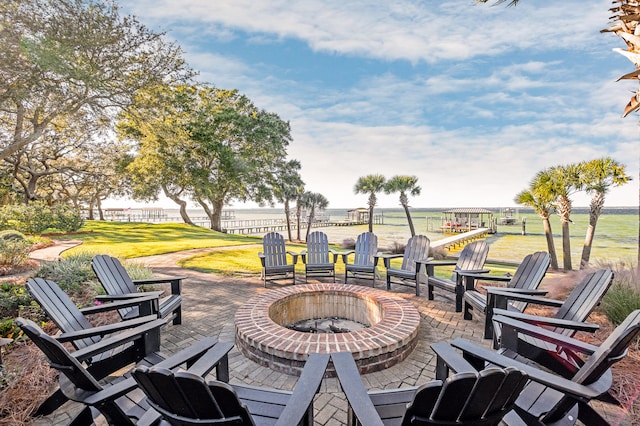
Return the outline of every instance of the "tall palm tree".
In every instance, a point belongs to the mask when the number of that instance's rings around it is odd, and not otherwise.
[[[394,176],[386,182],[384,189],[387,194],[398,192],[400,193],[399,200],[406,214],[412,238],[415,235],[415,231],[414,226],[409,209],[407,192],[414,196],[420,195],[421,187],[417,185],[418,179],[416,176],[398,175]]]
[[[364,176],[358,179],[354,187],[354,194],[368,194],[369,196],[368,200],[369,210],[369,232],[373,232],[373,216],[374,208],[377,202],[376,194],[384,190],[385,184],[385,176],[378,174],[374,174],[370,175]]]
[[[315,215],[316,209],[319,210],[325,209],[329,203],[326,197],[319,193],[306,192],[303,197],[303,203],[306,208],[309,209],[307,229],[306,233],[305,240],[308,238],[310,231]]]
[[[277,182],[274,186],[274,192],[276,199],[284,205],[285,216],[289,241],[292,241],[290,210],[290,202],[296,200],[300,193],[303,192],[304,183],[299,173],[302,164],[296,160],[291,160],[284,164],[281,170],[277,173],[278,177]]]
[[[580,164],[581,170],[580,176],[584,190],[592,196],[590,203],[589,225],[587,230],[580,263],[580,269],[586,268],[589,262],[592,244],[595,233],[596,225],[603,208],[606,194],[609,188],[622,185],[628,182],[632,177],[625,175],[625,166],[621,164],[609,157],[605,157]]]
[[[518,204],[525,205],[534,208],[535,212],[541,217],[543,224],[544,231],[551,262],[551,269],[558,270],[558,263],[551,226],[549,218],[551,213],[554,208],[554,203],[555,197],[550,187],[549,177],[544,170],[537,173],[531,182],[528,189],[523,190],[515,196],[514,201]]]
[[[552,193],[555,195],[556,201],[555,207],[561,221],[562,231],[563,261],[563,268],[568,271],[572,269],[570,234],[569,224],[572,223],[570,217],[572,209],[572,202],[570,196],[581,189],[580,174],[580,168],[576,163],[564,166],[553,166],[547,170],[550,181]]]

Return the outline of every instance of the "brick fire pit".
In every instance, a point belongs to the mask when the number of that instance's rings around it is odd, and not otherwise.
[[[335,284],[310,284],[279,288],[251,299],[239,308],[235,316],[237,346],[246,357],[260,364],[285,373],[299,375],[309,354],[313,352],[327,353],[345,351],[352,352],[361,373],[365,373],[385,369],[405,359],[415,347],[420,321],[419,313],[412,304],[387,292],[363,286]],[[291,330],[285,327],[302,320],[329,317],[344,318],[368,325],[364,329],[343,333],[308,333]],[[330,366],[328,373],[333,374]]]

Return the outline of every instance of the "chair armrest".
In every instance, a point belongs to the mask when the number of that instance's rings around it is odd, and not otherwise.
[[[457,260],[453,259],[449,259],[437,260],[432,259],[427,263],[431,266],[448,266],[455,265],[457,264]]]
[[[504,282],[509,282],[514,277],[510,276],[496,276],[478,273],[461,271],[459,273],[464,276],[473,278],[477,280],[497,281]]]
[[[455,270],[454,272],[459,275],[465,276],[469,276],[471,274],[481,274],[490,272],[490,269],[482,269],[478,270]]]
[[[291,257],[292,255],[292,262],[294,265],[298,263],[297,262],[299,254],[296,252],[289,250],[287,250],[287,252]]]
[[[430,346],[437,356],[436,367],[436,379],[441,380],[445,380],[449,374],[449,370],[452,370],[457,373],[460,372],[476,371],[473,365],[463,358],[449,343],[443,342],[430,344]]]
[[[597,382],[588,386],[582,385],[559,376],[540,369],[532,365],[526,364],[505,356],[501,355],[496,352],[475,344],[463,338],[457,338],[451,342],[451,345],[463,351],[463,357],[468,360],[473,359],[476,361],[486,362],[504,368],[510,366],[517,368],[527,373],[531,380],[580,399],[586,398],[591,399],[595,398],[602,394],[602,389],[597,389]],[[470,361],[472,365],[475,361]]]
[[[388,269],[390,268],[390,263],[391,259],[399,258],[404,257],[404,254],[396,253],[398,254],[389,254],[385,253],[378,256],[378,257],[382,258],[385,268]]]
[[[330,355],[328,354],[312,353],[306,362],[301,375],[298,380],[292,395],[276,423],[277,426],[287,426],[300,424],[312,403],[315,395],[318,391],[322,382],[329,359]]]
[[[548,290],[534,289],[513,288],[507,287],[501,287],[483,286],[479,286],[485,289],[489,293],[497,291],[504,292],[508,292],[514,294],[537,295],[544,295],[548,294]]]
[[[561,319],[550,317],[546,317],[528,314],[496,308],[494,311],[494,315],[501,315],[534,325],[541,326],[551,326],[566,329],[572,329],[577,331],[594,332],[600,328],[599,325],[590,323]]]
[[[342,258],[343,263],[346,265],[348,261],[348,256],[351,254],[355,253],[355,250],[348,250],[339,253]]]
[[[358,368],[350,352],[340,352],[330,354],[340,384],[349,404],[352,409],[354,414],[362,425],[382,426],[383,423],[370,398],[360,376]]]
[[[522,334],[537,338],[564,348],[590,355],[596,351],[598,347],[553,331],[511,318],[500,315],[493,316],[493,322],[500,324],[502,328],[501,342],[501,347],[507,347],[510,349],[516,349],[517,341],[517,335]]]
[[[228,354],[234,346],[234,344],[229,342],[220,342],[210,349],[192,365],[187,370],[204,378],[215,366],[216,370],[216,380],[227,383],[229,382]]]
[[[432,257],[428,257],[428,258],[417,260],[415,261],[416,265],[416,271],[420,271],[422,265],[428,265],[433,259]]]
[[[97,295],[94,299],[101,301],[108,301],[106,302],[112,301],[125,300],[148,296],[155,296],[159,297],[164,291],[153,291],[151,292],[147,292],[129,293],[113,295]]]
[[[115,323],[76,331],[63,333],[55,336],[56,340],[63,342],[69,342],[93,336],[102,336],[116,332],[133,328],[138,326],[158,319],[156,315],[149,315]]]
[[[107,350],[121,346],[126,343],[136,340],[140,338],[145,338],[147,334],[154,331],[159,333],[159,329],[166,324],[166,320],[157,319],[135,327],[125,330],[113,336],[104,338],[98,342],[78,350],[72,353],[73,356],[80,361],[86,360],[98,354],[104,353]]]
[[[133,307],[137,306],[143,314],[157,313],[159,308],[158,307],[159,303],[158,299],[158,295],[152,294],[148,295],[142,295],[136,298],[131,298],[124,300],[79,309],[83,314],[87,315],[115,310],[120,308]],[[146,310],[142,305],[147,305]]]
[[[333,256],[333,263],[335,264],[337,261],[338,257],[340,254],[341,253],[333,249],[329,249],[329,251]]]
[[[160,284],[164,284],[169,283],[171,286],[171,294],[176,295],[181,294],[181,286],[182,280],[188,278],[185,276],[176,276],[178,277],[156,278],[144,279],[136,280],[132,280],[135,285]]]
[[[212,347],[218,342],[212,338],[205,338],[177,353],[155,365],[155,367],[171,369],[188,362],[190,362],[201,357]],[[99,405],[109,401],[112,401],[124,395],[137,387],[136,381],[131,377],[93,394],[82,399],[82,402],[88,405],[93,406]]]
[[[502,298],[508,300],[527,302],[531,304],[543,305],[544,306],[558,307],[562,306],[564,302],[552,299],[531,295],[523,294],[519,294],[515,292],[510,291],[496,290],[487,291],[489,296],[495,296],[496,303],[493,306],[497,306],[498,302],[497,299]]]

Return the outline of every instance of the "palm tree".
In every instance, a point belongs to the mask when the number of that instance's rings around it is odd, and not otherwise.
[[[377,202],[376,194],[384,190],[385,184],[385,180],[384,176],[377,174],[360,177],[354,187],[354,194],[369,194],[368,204],[369,206],[369,232],[373,232],[373,214],[374,208]]]
[[[535,212],[541,217],[542,221],[551,262],[551,269],[558,270],[558,262],[554,244],[553,235],[549,218],[552,210],[554,209],[554,203],[555,197],[551,190],[549,183],[549,177],[544,170],[537,173],[531,182],[528,189],[522,191],[515,196],[514,201],[518,204],[525,205],[534,208]]]
[[[410,228],[411,236],[415,236],[415,231],[414,226],[409,209],[407,192],[414,196],[420,195],[421,187],[417,185],[418,179],[416,176],[396,175],[386,182],[384,189],[387,194],[398,192],[400,193],[399,201],[403,208],[407,217],[408,223]]]
[[[602,210],[604,203],[606,194],[609,188],[622,185],[628,182],[632,177],[625,175],[625,166],[608,157],[580,163],[581,171],[581,178],[583,187],[586,192],[592,195],[590,206],[589,225],[587,230],[580,263],[580,269],[586,268],[589,262],[592,244],[595,233],[596,225]]]
[[[329,203],[326,197],[319,193],[306,192],[303,196],[303,205],[309,209],[308,220],[308,224],[306,233],[305,240],[308,238],[310,231],[315,215],[316,209],[321,210],[326,208]]]
[[[572,222],[570,218],[572,207],[572,203],[570,196],[581,189],[580,174],[580,167],[576,164],[572,164],[565,166],[555,166],[548,169],[547,172],[549,176],[551,187],[551,191],[555,196],[556,206],[556,211],[560,218],[562,229],[563,265],[564,270],[572,270],[572,265],[570,244],[570,233],[569,224]]]
[[[300,175],[301,163],[295,159],[285,163],[279,172],[277,182],[274,186],[274,192],[276,199],[284,205],[285,216],[289,241],[292,241],[290,210],[290,202],[297,199],[299,194],[303,192],[304,184]]]

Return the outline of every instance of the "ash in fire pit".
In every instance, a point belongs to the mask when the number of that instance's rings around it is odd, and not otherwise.
[[[368,325],[344,318],[336,317],[332,317],[328,318],[320,318],[303,320],[287,326],[287,328],[296,331],[310,333],[348,333],[352,331],[360,330],[368,327]]]

